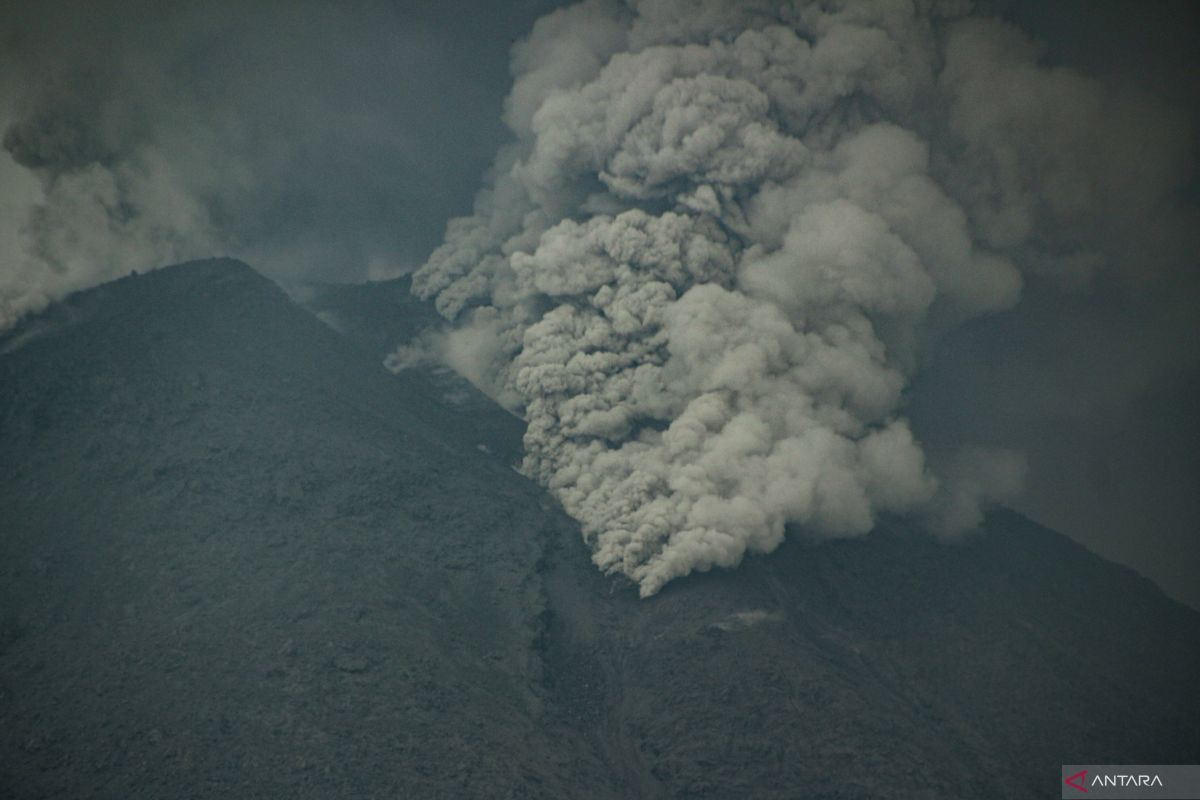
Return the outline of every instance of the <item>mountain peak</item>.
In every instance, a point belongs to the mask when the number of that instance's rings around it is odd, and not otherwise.
[[[643,602],[629,580],[601,575],[592,565],[578,528],[492,444],[512,440],[513,418],[493,405],[456,403],[418,369],[389,375],[370,346],[356,346],[240,262],[212,259],[122,279],[48,309],[0,359],[0,789],[4,796],[283,796],[758,797],[954,797],[983,780],[994,797],[1028,797],[1052,792],[1054,762],[1186,763],[1200,751],[1200,615],[1169,600],[1148,582],[1013,513],[992,514],[981,536],[949,546],[890,522],[868,537],[813,546],[794,541],[737,568],[687,576]],[[351,314],[358,292],[347,292],[331,308]]]

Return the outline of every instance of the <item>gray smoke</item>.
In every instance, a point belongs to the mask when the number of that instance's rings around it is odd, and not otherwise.
[[[649,596],[673,578],[777,548],[789,523],[814,538],[864,535],[883,514],[919,514],[937,534],[953,535],[979,524],[983,508],[1018,492],[1025,464],[1014,451],[967,443],[931,462],[903,415],[906,389],[938,339],[966,322],[1014,307],[1027,280],[1077,289],[1129,267],[1124,249],[1178,247],[1183,220],[1172,199],[1190,143],[1187,126],[1166,107],[1063,68],[1042,67],[1037,49],[1021,31],[999,20],[971,17],[964,3],[816,3],[590,0],[544,17],[513,54],[514,80],[504,116],[516,142],[500,152],[472,216],[451,221],[443,244],[415,275],[414,289],[455,324],[430,342],[442,356],[527,420],[525,471],[553,491],[581,524],[601,569],[626,574]]]
[[[60,0],[54,3],[5,3],[0,12],[0,330],[53,299],[121,275],[201,256],[236,255],[281,280],[364,280],[408,272],[426,258],[447,218],[468,208],[478,180],[504,131],[500,118],[508,44],[550,0],[533,0],[514,10],[475,0],[447,8],[418,0],[365,0],[352,8],[308,0],[298,3],[121,0],[103,3]]]

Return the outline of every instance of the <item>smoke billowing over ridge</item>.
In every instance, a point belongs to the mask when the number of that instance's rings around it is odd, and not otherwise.
[[[813,538],[864,535],[883,514],[916,514],[945,536],[977,525],[983,507],[1017,493],[1024,465],[1019,453],[967,444],[933,465],[904,417],[904,392],[936,338],[964,322],[1013,307],[1029,279],[1073,288],[1122,271],[1129,261],[1110,256],[1115,238],[1140,247],[1153,238],[1138,231],[1174,231],[1180,222],[1171,200],[1189,141],[1168,109],[1065,69],[1040,67],[1037,50],[1021,32],[998,20],[972,18],[961,4],[645,2],[586,2],[544,17],[513,55],[514,84],[504,116],[517,141],[500,153],[473,215],[450,222],[444,243],[415,276],[414,288],[455,325],[434,343],[448,360],[528,421],[526,471],[554,492],[581,523],[600,568],[630,576],[647,596],[673,578],[777,548],[789,523]],[[1135,141],[1140,158],[1122,160]]]

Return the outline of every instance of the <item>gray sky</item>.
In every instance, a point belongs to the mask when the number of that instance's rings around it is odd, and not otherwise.
[[[128,272],[212,252],[238,255],[278,280],[357,280],[415,270],[441,241],[447,220],[467,213],[498,148],[511,139],[501,115],[510,85],[509,49],[553,3],[366,2],[350,7],[331,3],[141,3],[8,4],[0,17],[0,119],[6,148],[0,156],[0,324],[63,293]],[[905,410],[931,454],[965,440],[1021,450],[1030,467],[1018,509],[1153,577],[1176,596],[1200,606],[1199,445],[1194,408],[1200,368],[1195,239],[1114,229],[1105,244],[1118,267],[1080,288],[1028,277],[1017,308],[979,319],[940,339],[905,395]],[[1043,64],[1071,66],[1123,91],[1153,98],[1173,110],[1172,132],[1196,155],[1198,11],[1190,3],[998,2],[986,4],[1042,40]],[[1194,208],[1200,192],[1193,171],[1177,190],[1179,206]],[[1139,227],[1155,222],[1138,211],[1128,218]],[[1126,148],[1131,162],[1143,157],[1135,143]],[[1176,157],[1169,169],[1195,169]]]

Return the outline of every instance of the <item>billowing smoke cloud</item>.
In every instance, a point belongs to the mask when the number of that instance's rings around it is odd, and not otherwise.
[[[517,141],[500,153],[472,216],[451,221],[443,244],[416,275],[413,288],[455,323],[438,345],[445,353],[473,354],[463,371],[528,421],[524,470],[553,491],[580,522],[601,569],[628,575],[650,596],[672,578],[777,548],[789,523],[814,538],[864,535],[883,514],[919,514],[935,532],[950,535],[978,524],[985,505],[1014,496],[1024,468],[1020,455],[967,443],[931,462],[904,416],[905,390],[939,337],[965,322],[1014,307],[1026,281],[1081,287],[1130,263],[1124,249],[1178,247],[1182,218],[1171,202],[1189,146],[1187,126],[1164,107],[1062,68],[1044,68],[1027,36],[1001,21],[970,17],[963,3],[796,3],[695,0],[587,1],[544,18],[513,54],[514,84],[504,116]]]

